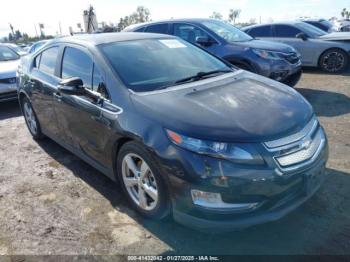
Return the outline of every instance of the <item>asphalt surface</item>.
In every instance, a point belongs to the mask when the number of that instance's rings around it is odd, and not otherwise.
[[[296,89],[311,102],[328,135],[330,146],[330,157],[327,168],[328,178],[316,195],[298,209],[278,221],[253,227],[242,231],[217,235],[200,233],[179,225],[172,221],[156,222],[143,219],[130,209],[118,186],[100,173],[49,139],[44,140],[39,143],[33,140],[28,132],[16,102],[0,104],[0,254],[19,255],[46,255],[50,254],[65,255],[154,254],[270,254],[350,254],[350,73],[330,75],[314,70],[307,70]]]

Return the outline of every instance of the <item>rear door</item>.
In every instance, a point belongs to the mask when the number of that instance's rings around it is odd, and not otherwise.
[[[30,94],[32,105],[41,125],[41,128],[45,134],[55,137],[59,136],[60,132],[55,112],[56,101],[54,96],[57,90],[57,86],[60,81],[57,75],[58,73],[58,62],[59,46],[53,46],[46,49],[35,57],[28,79],[26,80],[30,86]]]
[[[64,49],[61,64],[61,79],[66,79],[72,77],[77,77],[81,78],[86,88],[99,92],[107,98],[103,104],[97,103],[90,98],[85,96],[58,94],[60,97],[60,104],[57,108],[57,114],[60,125],[63,127],[65,134],[65,142],[90,159],[102,166],[107,167],[109,159],[107,160],[105,156],[106,148],[108,144],[108,138],[111,137],[111,120],[107,117],[113,117],[113,113],[117,113],[119,109],[107,102],[109,95],[105,82],[105,73],[94,62],[93,57],[89,51],[85,48],[77,45],[67,45]],[[106,111],[112,112],[112,114],[106,116]]]

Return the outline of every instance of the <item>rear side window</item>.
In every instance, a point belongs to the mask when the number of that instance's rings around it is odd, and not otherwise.
[[[41,53],[41,57],[39,66],[39,70],[49,74],[54,75],[56,64],[57,57],[58,53],[58,47],[52,47],[46,50]]]
[[[81,78],[83,82],[85,87],[90,88],[92,83],[92,78],[93,62],[89,55],[79,49],[70,47],[66,47],[64,53],[62,63],[62,78],[64,79],[72,77],[77,77]]]
[[[271,37],[272,35],[271,26],[262,26],[260,27],[256,27],[249,30],[248,33],[250,35],[253,37]]]
[[[167,34],[168,32],[168,24],[154,24],[156,25],[151,25],[146,28],[145,32],[154,33]]]
[[[199,37],[206,37],[211,38],[208,34],[201,29],[195,26],[188,24],[174,24],[174,35],[179,37],[191,43],[196,43],[196,38]]]
[[[291,38],[295,38],[297,34],[301,33],[301,30],[292,26],[286,25],[276,25],[275,27],[275,31],[276,37],[282,37]]]
[[[137,29],[133,32],[144,32],[145,28],[146,27],[142,27]]]

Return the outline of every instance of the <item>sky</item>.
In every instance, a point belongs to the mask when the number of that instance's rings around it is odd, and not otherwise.
[[[7,36],[10,31],[9,24],[10,22],[14,28],[33,36],[39,31],[38,23],[43,23],[45,27],[45,34],[55,34],[59,32],[60,25],[63,34],[68,34],[70,25],[77,31],[77,23],[83,23],[82,12],[91,4],[95,9],[98,22],[116,23],[122,17],[130,14],[136,10],[136,7],[141,5],[146,7],[150,10],[152,20],[156,20],[174,18],[187,18],[191,17],[202,18],[208,17],[215,11],[221,13],[226,20],[230,8],[243,10],[237,22],[246,22],[253,18],[257,21],[267,22],[273,20],[275,21],[293,19],[306,16],[328,18],[335,16],[340,17],[341,10],[345,7],[350,8],[350,0],[54,0],[1,0],[0,19],[0,37]]]

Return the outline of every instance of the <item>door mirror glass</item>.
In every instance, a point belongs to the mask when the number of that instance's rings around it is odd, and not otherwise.
[[[85,88],[83,86],[83,81],[78,77],[73,77],[71,78],[65,79],[61,81],[58,87],[59,91],[65,94],[72,95],[84,95],[86,92]]]
[[[308,38],[306,34],[304,33],[299,33],[295,36],[298,38],[303,39],[301,40],[306,41]]]

